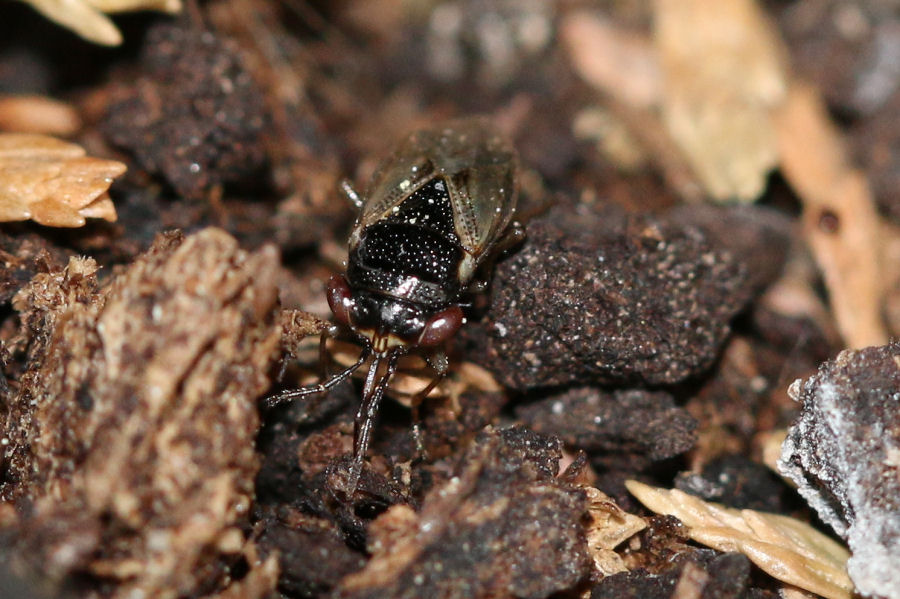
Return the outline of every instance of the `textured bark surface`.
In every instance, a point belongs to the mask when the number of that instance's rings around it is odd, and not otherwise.
[[[176,235],[161,236],[147,253],[101,288],[98,284],[93,260],[73,258],[64,270],[40,275],[17,295],[14,303],[26,322],[22,335],[33,334],[29,350],[31,365],[6,410],[5,498],[30,506],[18,532],[21,556],[55,578],[78,573],[120,582],[114,595],[178,596],[209,586],[208,574],[220,570],[219,579],[247,548],[241,526],[247,522],[258,461],[253,445],[259,423],[256,399],[268,385],[266,374],[280,342],[274,281],[278,254],[270,248],[251,254],[238,249],[235,240],[220,230],[208,229],[186,238]]]

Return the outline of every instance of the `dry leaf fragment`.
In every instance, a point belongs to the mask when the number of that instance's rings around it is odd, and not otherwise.
[[[685,155],[709,194],[717,200],[754,200],[764,190],[768,173],[778,162],[778,145],[770,114],[771,109],[779,105],[785,95],[786,81],[785,51],[775,30],[755,0],[657,0],[655,4],[655,36],[664,77],[663,118],[668,130]]]
[[[31,219],[43,225],[61,227],[81,227],[88,217],[116,221],[116,213],[114,205],[108,195],[108,189],[114,178],[124,173],[127,166],[117,161],[89,157],[80,146],[42,135],[5,133],[0,135],[0,222],[18,221]]]
[[[85,2],[81,1],[55,0],[24,0],[42,15],[78,35],[84,39],[101,45],[114,46],[121,44],[122,40],[121,34],[111,20]]]
[[[707,502],[676,489],[667,490],[652,487],[630,479],[625,484],[629,491],[648,508],[657,513],[677,516],[689,529],[689,535],[695,541],[721,551],[742,553],[768,574],[779,580],[813,592],[829,599],[850,599],[854,588],[846,571],[849,552],[840,544],[805,523],[790,517],[744,509],[738,510]]]
[[[47,18],[72,31],[84,39],[102,45],[115,46],[122,43],[122,35],[113,23],[104,13],[111,13],[146,10],[152,10],[170,13],[181,12],[181,0],[23,0]]]

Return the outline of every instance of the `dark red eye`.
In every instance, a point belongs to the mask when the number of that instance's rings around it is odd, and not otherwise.
[[[435,346],[442,343],[454,335],[462,324],[464,319],[462,311],[459,306],[452,306],[435,315],[427,322],[419,339],[418,344],[422,346]]]
[[[333,275],[329,281],[327,288],[327,299],[329,306],[333,313],[336,321],[346,326],[350,326],[350,309],[353,304],[352,292],[344,276],[342,275]]]

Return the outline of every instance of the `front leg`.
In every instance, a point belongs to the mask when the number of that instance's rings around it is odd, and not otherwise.
[[[502,236],[496,243],[485,260],[479,268],[475,279],[469,286],[469,291],[478,294],[484,293],[488,290],[493,271],[497,261],[509,250],[524,241],[526,237],[526,230],[523,224],[518,221],[512,221]]]
[[[449,361],[445,352],[443,349],[438,349],[430,356],[426,356],[426,360],[431,367],[436,371],[436,375],[426,387],[417,393],[411,398],[410,403],[412,414],[412,432],[417,454],[417,460],[422,461],[427,460],[427,453],[424,444],[423,434],[421,428],[420,405],[429,394],[435,388],[443,381],[449,370]]]
[[[344,381],[366,361],[371,353],[371,348],[365,347],[361,353],[357,361],[329,379],[314,385],[293,389],[288,389],[267,397],[262,401],[267,408],[272,408],[283,403],[313,394],[325,392]]]
[[[347,498],[352,497],[356,490],[367,451],[370,444],[375,420],[380,403],[385,393],[386,388],[397,369],[397,364],[402,352],[396,348],[386,354],[376,354],[365,380],[362,399],[354,423],[354,451],[353,460],[350,467],[346,490]],[[381,361],[387,358],[387,366],[385,372],[379,380],[377,376]]]

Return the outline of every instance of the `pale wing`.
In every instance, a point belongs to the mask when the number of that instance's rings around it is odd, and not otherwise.
[[[425,132],[416,132],[405,139],[392,155],[382,162],[376,171],[366,195],[363,207],[357,221],[358,225],[365,226],[378,221],[391,212],[393,208],[398,206],[411,194],[434,176],[434,167],[428,153],[428,139],[424,139]]]
[[[493,243],[511,220],[516,200],[516,157],[514,149],[490,124],[486,118],[476,117],[451,121],[440,127],[416,132],[409,136],[376,172],[356,227],[363,227],[380,220],[418,188],[436,176],[443,176],[448,183],[453,205],[456,230],[463,248],[477,260]]]
[[[434,145],[431,155],[435,170],[446,177],[452,194],[457,233],[464,248],[477,259],[494,243],[507,226],[514,213],[516,200],[516,154],[509,142],[493,128],[486,118],[470,118],[452,122],[436,131],[438,139]]]

